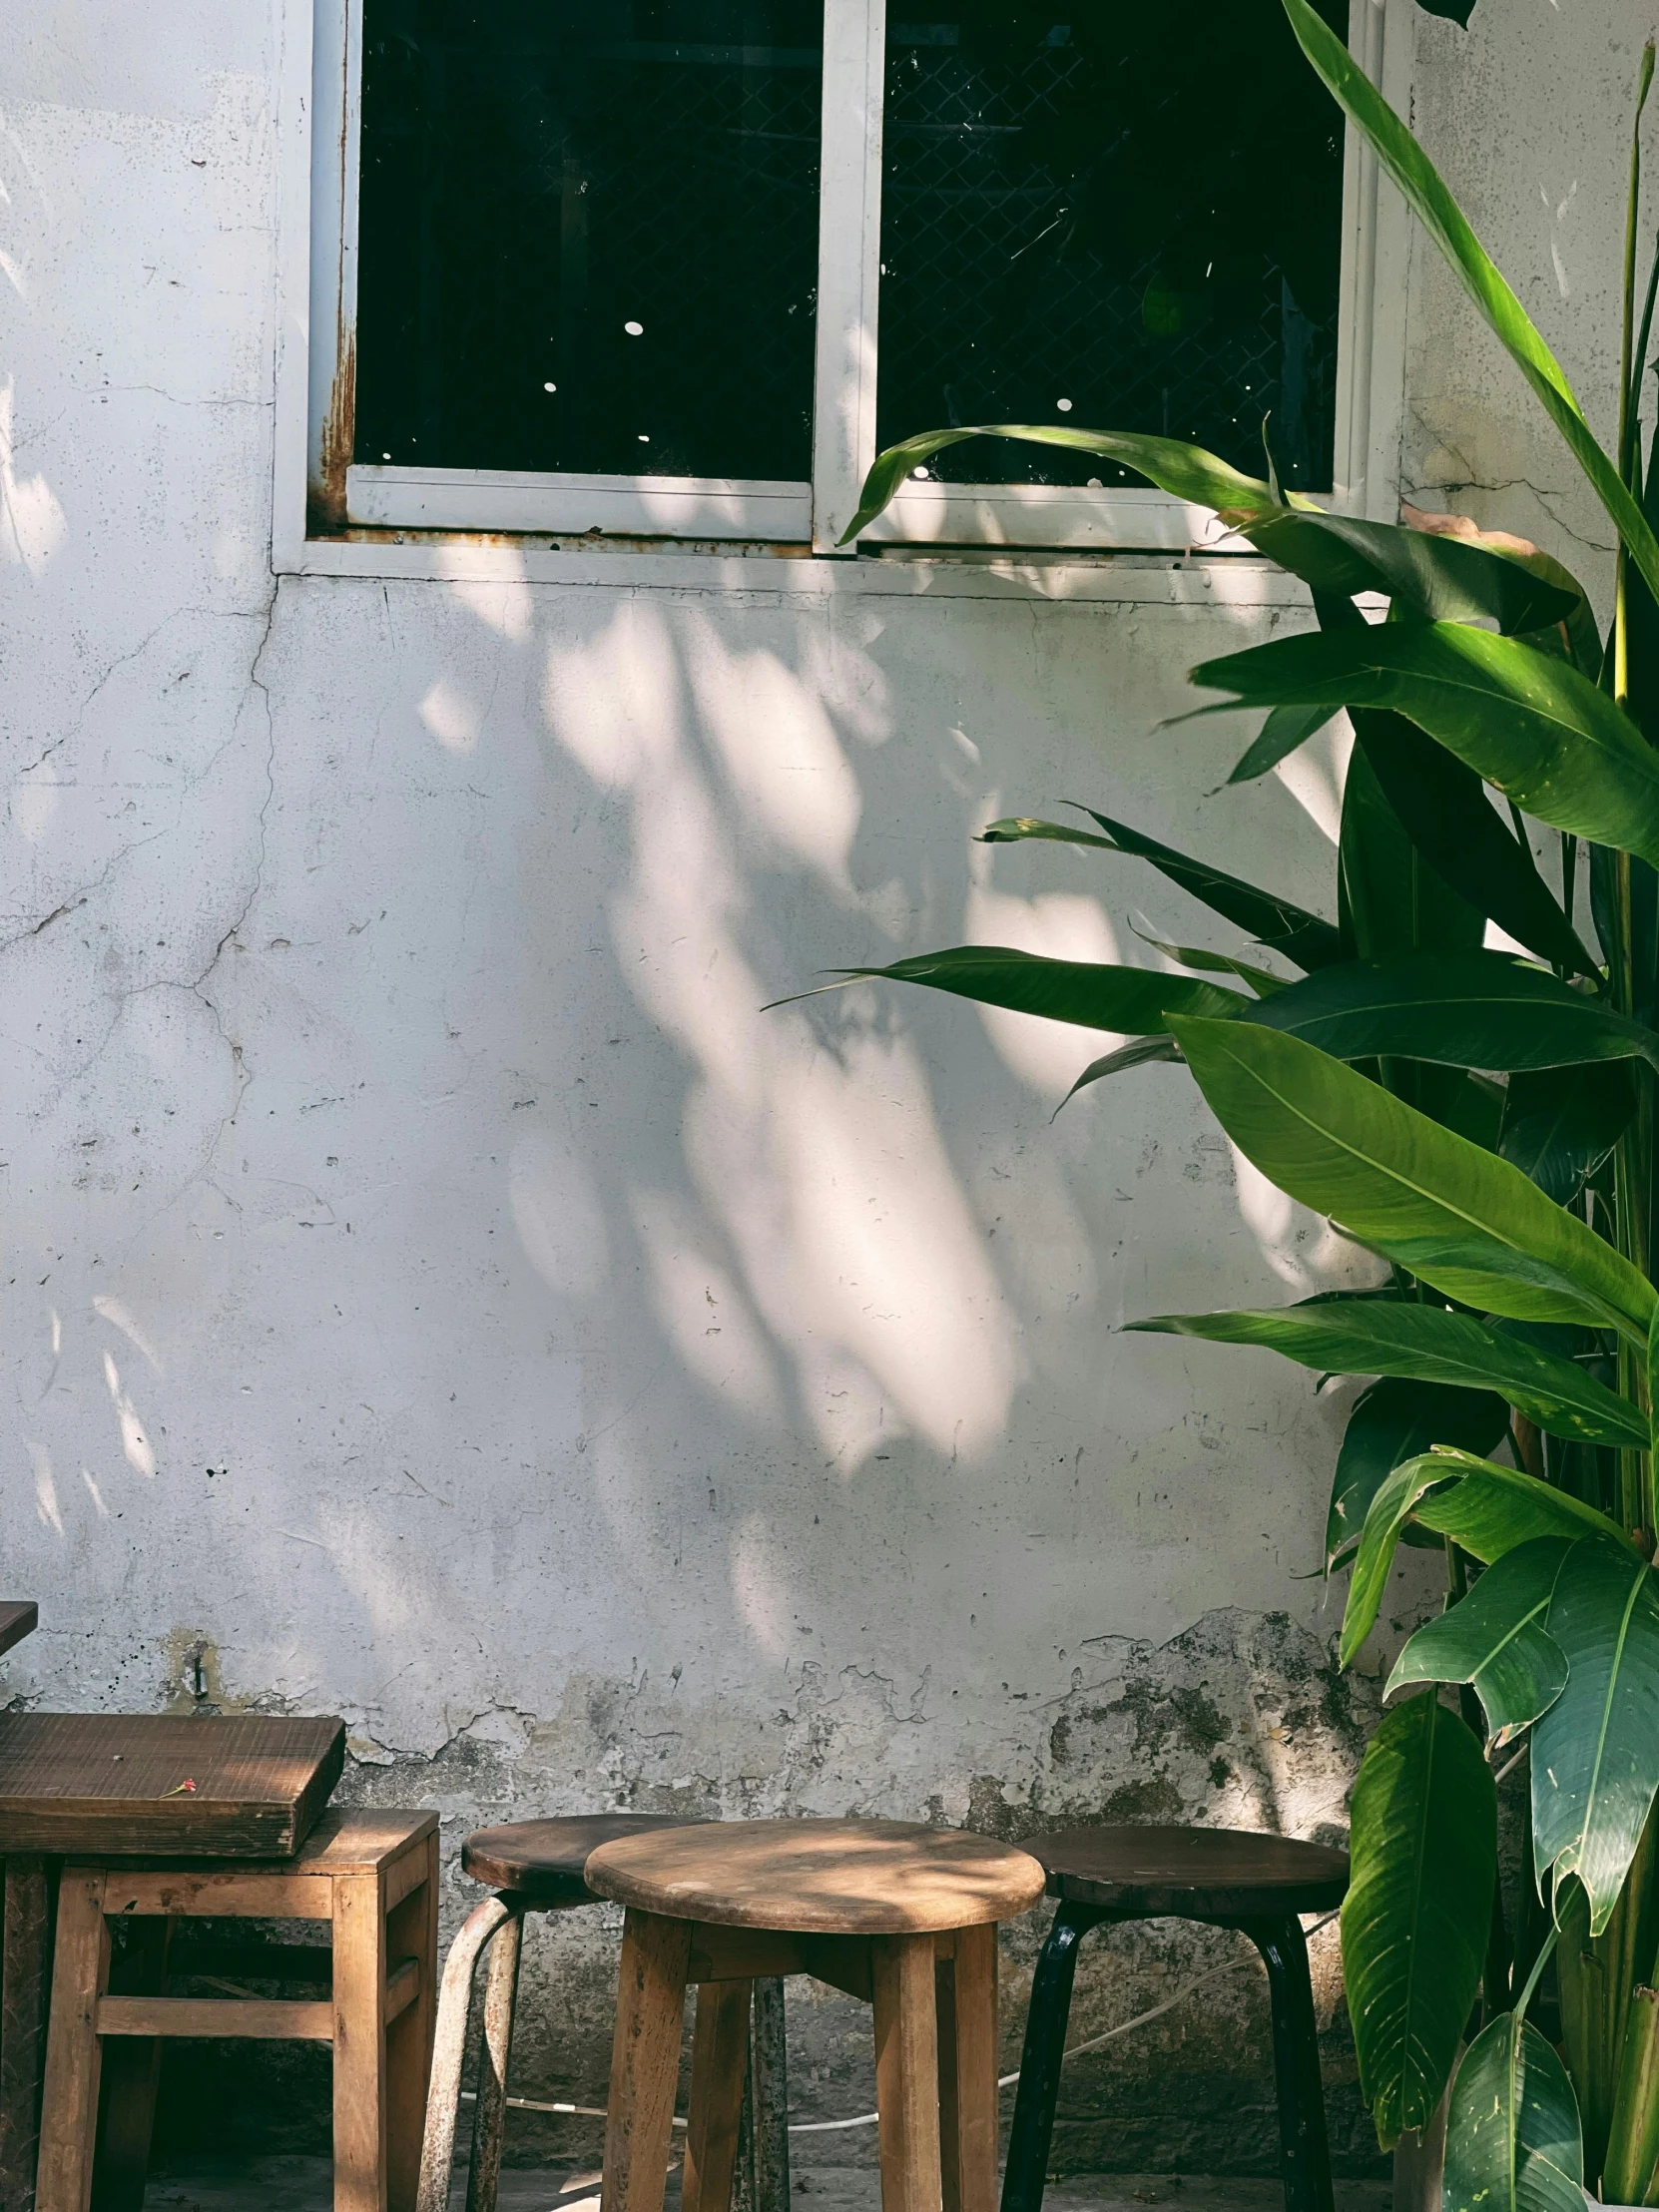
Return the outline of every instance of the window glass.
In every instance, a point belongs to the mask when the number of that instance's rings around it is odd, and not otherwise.
[[[800,481],[810,474],[822,62],[822,0],[364,0],[355,460],[366,463]]]
[[[1308,490],[1332,487],[1342,175],[1342,116],[1298,49],[1278,0],[1161,0],[1150,9],[1109,0],[888,0],[879,335],[878,443],[953,423],[1030,422],[1159,433],[1194,440],[1254,474],[1264,474],[1263,417],[1283,481]],[[1096,457],[976,441],[940,455],[932,473],[961,481],[1141,483]],[[1317,0],[1346,39],[1347,0]]]

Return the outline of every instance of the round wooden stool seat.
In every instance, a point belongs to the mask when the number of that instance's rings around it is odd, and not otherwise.
[[[1177,1917],[1200,1919],[1317,1913],[1341,1906],[1349,1885],[1349,1860],[1342,1851],[1276,1835],[1218,1829],[1132,1825],[1069,1829],[1027,1839],[1026,1850],[1044,1866],[1050,1896],[1138,1918]]]
[[[678,1817],[611,1813],[600,1815],[510,1822],[471,1832],[461,1847],[462,1872],[493,1889],[517,1893],[533,1908],[555,1908],[596,1902],[596,1894],[587,1887],[582,1871],[594,1850],[610,1842],[689,1825]]]
[[[797,1819],[714,1823],[607,1842],[590,1856],[585,1871],[588,1889],[634,1909],[673,1919],[754,1929],[852,1936],[923,1934],[999,1922],[1025,1913],[1044,1892],[1045,1870],[1030,1854],[963,1831],[884,1821]]]

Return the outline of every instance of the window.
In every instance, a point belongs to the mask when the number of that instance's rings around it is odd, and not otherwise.
[[[319,0],[313,65],[310,466],[311,530],[483,530],[835,544],[877,445],[947,422],[1066,421],[1189,437],[1259,473],[1265,437],[1286,483],[1374,507],[1388,425],[1376,419],[1380,222],[1376,176],[1297,50],[1277,0],[1164,0],[1150,10],[1097,1],[747,0]],[[872,541],[1186,546],[1207,524],[1097,456],[975,440],[917,474],[870,534]],[[1376,74],[1382,74],[1382,0],[1316,0]]]

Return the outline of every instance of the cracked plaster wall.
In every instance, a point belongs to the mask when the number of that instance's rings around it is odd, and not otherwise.
[[[864,988],[762,1015],[822,967],[975,937],[1091,957],[1150,958],[1135,933],[1226,942],[1187,898],[1135,864],[971,846],[985,818],[1077,796],[1329,907],[1336,762],[1317,751],[1251,791],[1212,799],[1241,734],[1211,722],[1162,731],[1190,662],[1301,616],[1277,607],[934,595],[819,598],[755,563],[741,591],[272,579],[269,562],[275,273],[271,23],[262,7],[46,0],[0,62],[0,714],[8,792],[0,951],[5,1042],[6,1586],[40,1596],[44,1628],[0,1669],[0,1696],[50,1708],[338,1710],[351,1727],[350,1796],[439,1806],[451,1844],[479,1818],[600,1806],[935,1816],[1017,1835],[1059,1817],[1210,1818],[1336,1838],[1377,1678],[1333,1673],[1334,1606],[1312,1571],[1343,1396],[1255,1356],[1113,1334],[1136,1313],[1289,1298],[1353,1275],[1352,1259],[1235,1160],[1176,1069],[1146,1069],[1048,1119],[1090,1044],[966,1006]],[[1426,31],[1418,117],[1575,372],[1602,398],[1616,150],[1602,138],[1643,26],[1630,6],[1482,0],[1471,41]],[[1245,1969],[1071,2075],[1060,2155],[1080,2165],[1272,2169],[1261,1975]],[[1413,266],[1411,481],[1568,482],[1420,251]],[[521,2086],[590,2097],[601,2082],[614,1936],[595,1914],[538,1933]],[[868,2102],[867,2039],[850,2006],[805,1988],[794,2001],[796,2086],[808,2117]],[[1163,1928],[1085,1962],[1078,2023],[1094,2032],[1174,1989],[1216,1941]],[[1368,2157],[1326,1936],[1316,1945],[1339,2147]],[[1532,172],[1571,203],[1560,299]],[[1016,2035],[1035,1929],[1010,1935],[1007,2029]],[[1530,530],[1539,516],[1512,488],[1475,510]],[[289,2117],[314,2129],[317,2082],[300,2068]],[[866,2138],[828,2136],[813,2155],[868,2155]]]

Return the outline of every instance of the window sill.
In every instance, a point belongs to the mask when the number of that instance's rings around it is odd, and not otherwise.
[[[812,603],[839,596],[977,598],[1186,607],[1303,608],[1309,603],[1305,587],[1261,557],[1249,552],[1049,549],[902,543],[867,548],[856,557],[815,555],[807,544],[463,533],[355,528],[342,534],[276,544],[272,563],[276,574],[459,584],[544,585],[583,589],[652,590]]]

